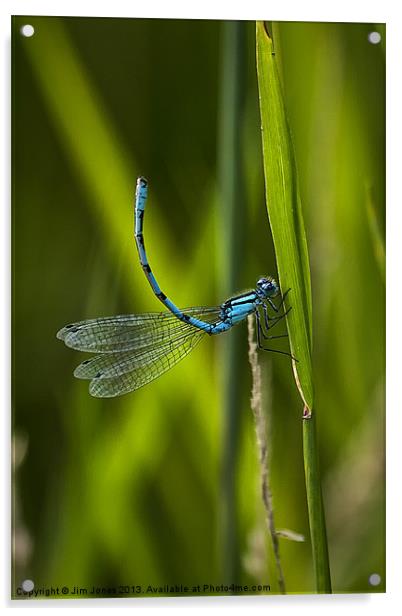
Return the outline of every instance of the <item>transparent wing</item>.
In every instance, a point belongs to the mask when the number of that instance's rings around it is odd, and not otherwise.
[[[70,324],[58,331],[57,338],[63,340],[67,346],[78,350],[97,353],[109,353],[122,352],[156,345],[164,342],[173,336],[197,329],[192,326],[179,320],[176,316],[168,312],[146,313],[134,315],[121,315],[87,320]],[[199,307],[183,309],[183,313],[199,318],[210,323],[214,323],[219,320],[220,307]]]
[[[204,336],[205,332],[193,328],[194,332],[183,335],[178,340],[145,350],[141,353],[108,354],[93,358],[94,364],[99,360],[109,360],[100,366],[91,366],[91,368],[101,368],[94,374],[83,378],[92,378],[88,391],[95,397],[113,397],[133,391],[152,381],[170,369],[188,354]],[[76,375],[81,366],[76,369]]]
[[[196,345],[205,333],[190,324],[181,321],[171,313],[146,313],[137,315],[125,315],[87,320],[69,325],[60,330],[57,335],[67,346],[80,350],[99,354],[84,361],[76,368],[74,375],[78,378],[91,379],[89,390],[92,395],[98,397],[113,397],[135,390],[158,377],[184,358]],[[219,321],[220,307],[209,308],[200,307],[196,308],[182,309],[185,313],[211,323]]]

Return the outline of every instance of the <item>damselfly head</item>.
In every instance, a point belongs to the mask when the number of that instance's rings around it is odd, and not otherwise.
[[[266,298],[270,297],[274,297],[278,294],[279,290],[278,284],[276,282],[272,277],[261,277],[257,282],[257,290]]]

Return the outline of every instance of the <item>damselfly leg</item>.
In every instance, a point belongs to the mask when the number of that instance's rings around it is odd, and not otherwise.
[[[262,345],[261,339],[270,340],[288,337],[288,334],[270,335],[267,333],[290,312],[291,308],[286,309],[283,313],[273,317],[268,314],[268,307],[265,302],[262,306],[264,317],[264,323],[266,331],[265,332],[261,320],[261,316],[258,310],[255,311],[256,321],[257,337],[258,347],[262,350],[273,352],[286,355],[297,361],[299,361],[289,353],[281,350],[268,348]],[[278,313],[284,304],[284,301],[290,290],[289,288],[283,295],[281,301],[277,307],[272,300],[267,299],[271,307]]]

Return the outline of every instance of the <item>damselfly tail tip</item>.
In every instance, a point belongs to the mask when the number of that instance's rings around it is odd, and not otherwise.
[[[148,183],[147,179],[145,177],[141,176],[140,175],[137,179],[137,186],[146,187],[147,187]]]

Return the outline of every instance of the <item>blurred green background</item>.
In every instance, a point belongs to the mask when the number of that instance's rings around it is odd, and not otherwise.
[[[145,233],[150,261],[162,288],[179,305],[215,305],[233,293],[252,287],[260,274],[277,275],[265,204],[255,60],[255,24],[206,21],[28,17],[19,16],[12,19],[13,141],[13,430],[15,466],[13,532],[14,561],[13,588],[29,577],[37,587],[187,584],[270,584],[272,593],[278,589],[260,496],[258,459],[249,401],[251,384],[245,328],[202,342],[188,358],[160,379],[128,396],[104,400],[90,398],[86,382],[75,380],[71,372],[84,356],[63,346],[54,336],[59,328],[72,321],[113,314],[160,310],[138,263],[133,237],[133,197],[137,175],[145,175],[151,184]],[[385,27],[370,24],[275,23],[275,43],[295,147],[312,269],[315,385],[322,474],[334,592],[384,591],[385,574],[384,533],[384,460],[385,290],[384,267],[385,192]],[[281,539],[281,559],[288,592],[314,592],[302,455],[302,406],[287,357],[264,353],[265,400],[269,421],[271,470],[276,526],[305,534],[305,544]],[[230,225],[230,176],[224,161],[233,161],[241,196]],[[33,38],[22,37],[20,27],[28,22],[36,28]],[[370,45],[368,33],[379,30],[383,42]],[[383,582],[373,589],[367,579],[378,572]]]

